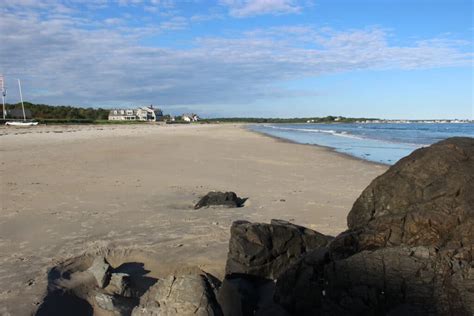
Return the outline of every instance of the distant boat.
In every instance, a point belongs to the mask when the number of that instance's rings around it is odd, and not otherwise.
[[[29,122],[13,121],[9,121],[5,123],[5,125],[10,126],[34,126],[38,125],[38,122]]]
[[[4,125],[11,126],[34,126],[38,125],[38,122],[31,121],[27,121],[26,118],[25,110],[23,100],[20,79],[17,79],[19,88],[21,103],[22,105],[23,121],[7,121]],[[3,84],[3,77],[2,79],[2,91],[3,101],[6,95],[5,90]],[[4,111],[4,117],[5,115],[5,109]]]

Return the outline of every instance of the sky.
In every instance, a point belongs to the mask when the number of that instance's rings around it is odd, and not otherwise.
[[[152,104],[171,114],[194,112],[203,117],[310,117],[319,116],[374,117],[392,119],[474,119],[473,80],[473,7],[471,0],[223,0],[212,1],[191,0],[0,0],[0,74],[4,75],[7,87],[7,102],[14,103],[20,101],[15,79],[21,78],[24,99],[34,103],[111,108],[133,107]]]

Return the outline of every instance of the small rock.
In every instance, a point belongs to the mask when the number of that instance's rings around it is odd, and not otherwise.
[[[111,276],[110,281],[106,289],[108,292],[126,297],[132,297],[133,295],[132,290],[130,287],[130,277],[128,274],[124,273],[112,273]]]
[[[98,306],[103,309],[110,311],[114,311],[113,296],[106,294],[101,293],[97,293],[95,296],[95,300]]]
[[[99,287],[104,288],[107,284],[108,281],[110,277],[110,270],[111,268],[109,264],[104,257],[96,257],[93,262],[91,266],[87,271],[89,271],[95,278]]]
[[[94,297],[95,301],[100,308],[107,311],[112,312],[112,315],[123,316],[127,315],[131,315],[133,309],[138,302],[136,300],[113,295],[106,294],[101,292],[97,292]],[[101,315],[103,313],[96,313]]]
[[[222,206],[231,208],[242,207],[246,199],[242,199],[237,196],[235,192],[210,192],[202,197],[199,201],[194,208],[197,209],[204,207],[215,206]]]

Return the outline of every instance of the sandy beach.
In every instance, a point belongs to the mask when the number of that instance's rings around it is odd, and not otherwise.
[[[41,300],[47,285],[47,270],[59,262],[86,252],[120,249],[127,249],[125,256],[154,265],[153,273],[158,276],[180,269],[197,266],[219,277],[223,276],[231,222],[238,219],[268,223],[273,218],[284,219],[333,236],[346,229],[346,217],[354,201],[371,180],[385,171],[387,167],[350,158],[320,147],[289,143],[248,131],[243,125],[179,125],[41,126],[30,129],[0,128],[1,207],[0,220],[0,315],[28,315]],[[211,190],[234,191],[240,196],[248,199],[243,207],[235,209],[213,208],[194,210],[193,206],[200,197]]]

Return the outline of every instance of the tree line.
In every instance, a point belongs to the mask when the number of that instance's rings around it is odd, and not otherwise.
[[[38,120],[58,119],[67,120],[90,120],[94,121],[99,120],[107,120],[108,118],[109,110],[100,108],[94,108],[90,107],[86,108],[70,106],[55,106],[43,104],[35,104],[28,102],[24,102],[25,109],[29,110],[33,119]],[[14,104],[6,104],[6,112],[15,109],[21,109],[21,103]],[[0,112],[4,112],[2,108]]]
[[[53,123],[53,121],[60,123],[63,121],[71,121],[71,123],[83,123],[107,120],[110,109],[94,108],[90,107],[86,108],[73,106],[55,106],[43,104],[36,104],[28,102],[24,102],[25,109],[31,111],[31,117],[35,120]],[[358,121],[375,120],[375,118],[349,118],[338,116],[328,116],[324,117],[289,118],[267,118],[241,117],[213,118],[200,120],[201,123],[221,122],[264,123],[329,123],[333,122],[344,123],[350,123]],[[7,114],[9,110],[16,109],[21,110],[21,102],[14,104],[6,104]],[[161,119],[170,122],[171,118],[168,114]],[[180,118],[178,115],[175,122],[180,123]]]

